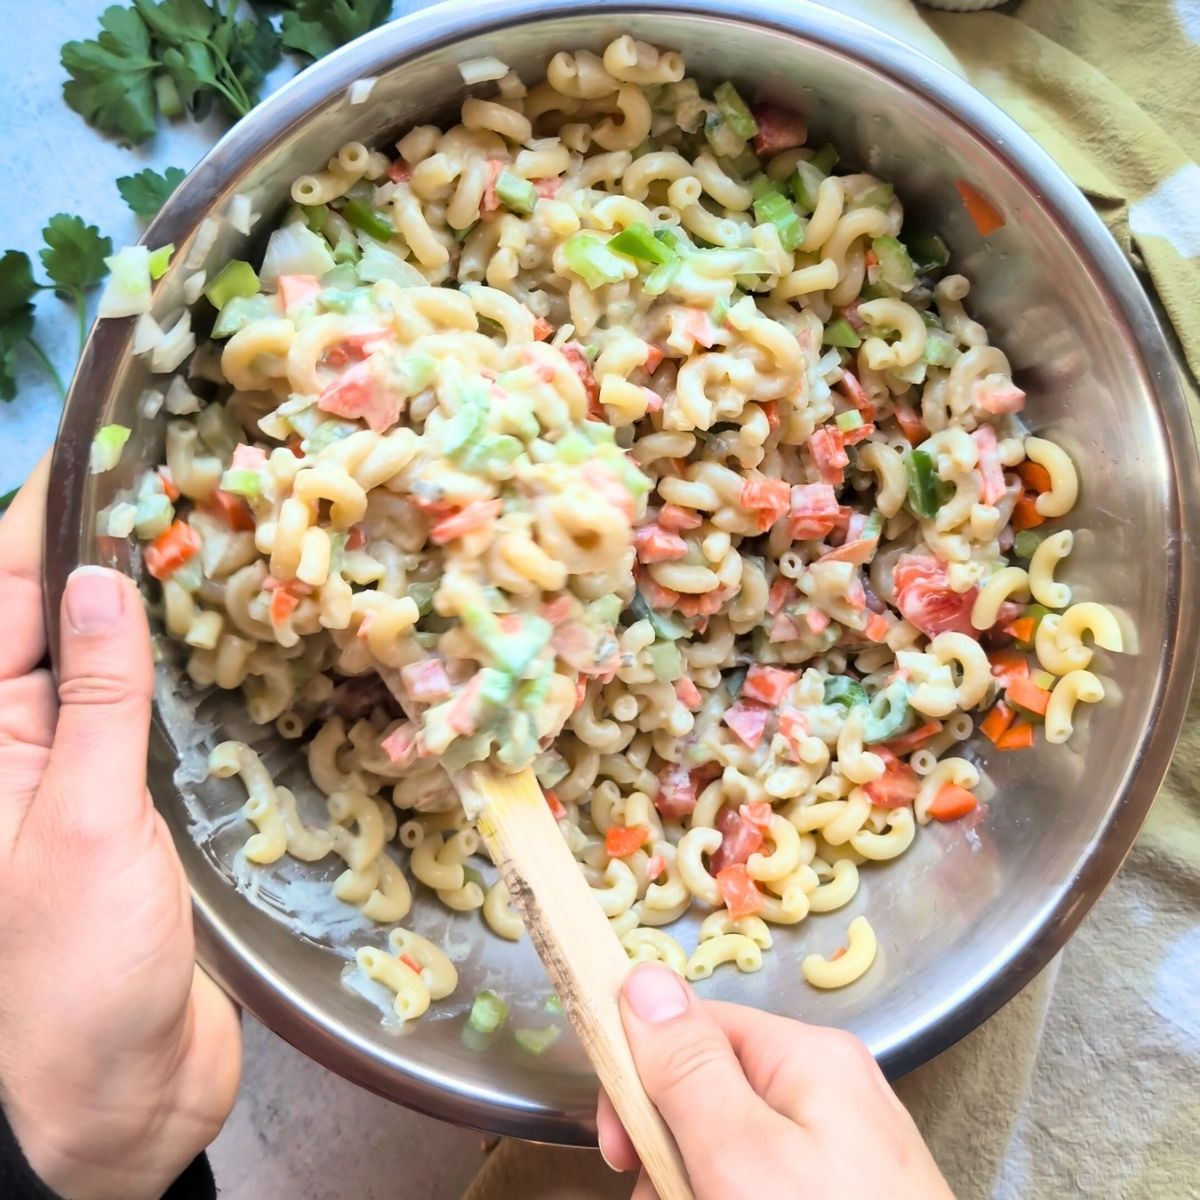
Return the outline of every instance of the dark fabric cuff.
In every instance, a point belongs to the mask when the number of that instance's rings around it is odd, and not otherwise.
[[[0,1109],[0,1196],[5,1200],[63,1200],[60,1196],[41,1181],[29,1165],[2,1109]],[[200,1154],[185,1170],[164,1194],[163,1200],[216,1200],[216,1187],[206,1155]]]

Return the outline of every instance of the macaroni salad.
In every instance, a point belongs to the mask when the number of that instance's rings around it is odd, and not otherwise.
[[[251,719],[295,740],[328,807],[329,824],[310,828],[247,743],[223,742],[210,769],[246,785],[250,861],[342,859],[334,894],[383,926],[403,921],[414,899],[397,842],[416,881],[454,910],[478,910],[501,938],[523,932],[444,773],[487,758],[507,771],[532,763],[572,851],[631,957],[658,959],[694,980],[727,963],[756,971],[777,926],[847,905],[865,865],[902,855],[924,822],[971,818],[981,775],[959,746],[979,726],[1001,751],[1070,737],[1076,706],[1103,698],[1090,645],[1122,650],[1117,620],[1055,578],[1073,534],[1033,532],[1074,505],[1077,473],[1064,451],[1027,431],[1007,358],[963,307],[968,290],[939,237],[902,231],[903,209],[888,183],[862,172],[838,173],[834,148],[810,144],[801,114],[744,101],[730,82],[704,93],[676,55],[621,36],[602,53],[558,53],[534,87],[492,60],[462,67],[472,91],[454,128],[413,127],[388,154],[350,142],[319,172],[299,178],[260,267],[232,261],[204,285],[217,314],[211,337],[167,388],[166,460],[110,524],[143,540],[144,567],[161,583],[165,627],[188,647],[188,672],[197,685],[243,690]],[[440,948],[397,925],[386,949],[360,949],[359,967],[394,991],[396,1013],[409,1020],[455,989],[455,969]],[[821,989],[849,984],[872,964],[876,937],[859,916],[839,953],[805,958],[802,975]],[[666,930],[696,903],[709,911],[694,946]]]

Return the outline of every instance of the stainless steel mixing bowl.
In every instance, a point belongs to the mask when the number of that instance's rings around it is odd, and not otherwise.
[[[559,48],[600,47],[621,32],[684,51],[690,70],[713,82],[732,77],[749,93],[809,112],[817,136],[897,186],[913,224],[942,232],[973,285],[971,307],[1006,351],[1030,395],[1029,417],[1071,452],[1080,468],[1083,493],[1070,522],[1080,533],[1067,572],[1078,594],[1118,606],[1133,652],[1104,659],[1107,702],[1088,714],[1069,745],[1006,756],[976,745],[996,792],[979,824],[931,825],[902,859],[869,872],[852,907],[780,932],[760,974],[719,971],[701,992],[856,1031],[894,1076],[949,1046],[1009,999],[1047,963],[1090,908],[1127,853],[1161,781],[1182,720],[1198,642],[1197,563],[1190,539],[1200,494],[1196,451],[1166,342],[1135,276],[1081,195],[1031,140],[969,86],[918,54],[850,19],[801,0],[648,0],[639,4],[561,0],[491,0],[447,5],[385,27],[303,72],[228,134],[186,180],[147,233],[147,242],[180,247],[155,304],[160,315],[178,308],[187,254],[203,218],[245,192],[264,216],[249,245],[225,226],[215,253],[251,257],[285,204],[291,178],[324,162],[348,138],[383,144],[412,123],[451,116],[463,90],[456,62],[496,54],[532,80]],[[373,932],[326,901],[321,871],[291,866],[248,874],[235,857],[247,829],[236,817],[238,790],[225,783],[200,784],[199,750],[237,707],[227,698],[196,698],[172,657],[163,663],[150,782],[191,880],[202,961],[249,1010],[304,1052],[356,1082],[423,1112],[497,1132],[564,1143],[588,1143],[595,1085],[583,1055],[570,1037],[536,1059],[506,1041],[485,1054],[462,1041],[463,1014],[474,992],[486,985],[522,999],[524,1021],[545,1024],[546,982],[530,945],[509,946],[486,934],[477,916],[447,918],[434,904],[417,904],[418,928],[449,940],[461,960],[461,989],[439,1012],[403,1031],[384,1027],[378,997],[353,993],[339,979],[351,948]],[[146,369],[130,356],[131,321],[107,321],[93,334],[71,391],[55,457],[47,542],[49,613],[53,623],[66,573],[79,561],[130,562],[127,545],[93,537],[96,511],[160,449],[161,427],[136,415]],[[879,960],[862,981],[841,993],[818,994],[803,984],[797,964],[806,951],[837,946],[851,917],[865,911],[879,934]],[[90,478],[85,465],[94,429],[114,419],[136,428],[118,473]],[[1007,217],[1004,229],[983,241],[954,191],[959,176],[981,188]],[[346,88],[359,77],[378,78],[367,104],[350,106]]]

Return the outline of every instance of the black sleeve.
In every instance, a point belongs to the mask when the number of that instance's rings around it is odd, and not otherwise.
[[[44,1184],[35,1174],[27,1162],[2,1110],[0,1108],[0,1196],[7,1200],[62,1200],[59,1196]],[[205,1156],[201,1153],[164,1194],[163,1200],[216,1200],[216,1189],[211,1170]]]

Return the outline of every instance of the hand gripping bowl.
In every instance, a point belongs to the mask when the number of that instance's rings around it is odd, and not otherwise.
[[[1091,907],[1129,849],[1163,777],[1183,717],[1200,629],[1194,528],[1200,485],[1195,446],[1166,341],[1130,268],[1079,192],[1029,138],[965,83],[909,49],[825,8],[795,0],[647,0],[639,4],[554,0],[448,4],[385,27],[303,72],[229,133],[180,187],[146,235],[148,244],[179,247],[155,300],[159,317],[179,309],[188,251],[204,218],[245,192],[264,216],[250,242],[223,224],[214,257],[253,257],[284,207],[292,177],[323,162],[349,138],[380,145],[409,125],[448,115],[463,91],[456,63],[493,54],[534,79],[559,48],[600,48],[622,32],[684,53],[691,74],[806,111],[819,141],[832,140],[846,158],[893,182],[915,224],[944,234],[958,268],[971,278],[973,309],[1013,361],[1035,428],[1048,428],[1079,464],[1082,488],[1070,574],[1081,598],[1100,598],[1117,608],[1132,652],[1104,663],[1107,702],[1093,710],[1069,745],[982,757],[997,794],[974,829],[934,823],[891,868],[868,876],[851,908],[781,932],[760,974],[717,972],[703,993],[856,1031],[894,1077],[938,1053],[998,1009],[1049,961]],[[484,1053],[463,1042],[463,1016],[473,994],[486,986],[518,999],[518,1023],[545,1025],[546,981],[530,944],[500,944],[475,917],[449,917],[431,903],[414,909],[417,930],[458,945],[462,986],[441,1011],[400,1031],[384,1028],[378,1003],[345,987],[339,976],[364,932],[311,872],[247,874],[234,855],[247,830],[236,814],[243,796],[226,781],[201,782],[201,748],[219,723],[238,721],[232,696],[195,697],[176,660],[163,660],[150,766],[150,787],[176,841],[191,883],[202,962],[242,1003],[302,1051],[355,1082],[426,1113],[505,1134],[563,1143],[589,1143],[595,1081],[578,1044],[566,1037],[537,1058],[508,1041]],[[53,628],[65,577],[77,563],[99,561],[132,570],[128,543],[94,537],[95,514],[161,452],[162,425],[136,416],[146,368],[129,354],[133,320],[102,322],[90,339],[67,404],[55,457],[46,545],[48,613]],[[879,961],[857,985],[819,994],[801,981],[800,957],[836,945],[850,918],[867,909],[880,939]],[[90,477],[85,466],[94,431],[114,420],[135,428],[118,470]],[[963,177],[987,194],[1007,219],[986,241],[976,233],[953,185]],[[350,106],[346,89],[363,76],[378,78],[367,103]],[[286,755],[267,758],[286,777]]]

